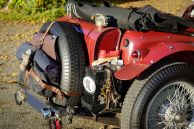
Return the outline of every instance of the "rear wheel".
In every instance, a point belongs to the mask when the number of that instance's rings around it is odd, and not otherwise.
[[[139,78],[133,83],[128,92],[124,101],[121,118],[121,128],[124,129],[186,129],[190,127],[194,127],[194,112],[194,67],[188,64],[182,63],[172,63],[174,64],[167,65],[163,67],[146,78],[144,79]]]

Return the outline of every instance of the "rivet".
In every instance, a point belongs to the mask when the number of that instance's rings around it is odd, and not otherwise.
[[[168,35],[168,39],[171,39],[173,37],[169,36]]]
[[[152,59],[150,62],[152,64],[156,61]]]
[[[174,47],[170,45],[169,48],[169,49],[173,50],[174,48]]]

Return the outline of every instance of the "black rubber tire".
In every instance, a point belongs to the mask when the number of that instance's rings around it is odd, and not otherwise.
[[[144,129],[146,128],[145,121],[145,113],[147,109],[149,103],[152,99],[155,94],[164,86],[169,83],[172,82],[179,80],[187,82],[193,85],[194,86],[193,78],[194,76],[194,67],[191,65],[179,62],[175,63],[174,63],[164,66],[147,77],[148,78],[142,79],[141,78],[136,79],[129,89],[124,101],[121,114],[121,129]]]
[[[85,55],[84,53],[82,41],[79,34],[75,31],[74,27],[69,23],[62,22],[56,21],[52,26],[49,31],[49,34],[57,36],[57,42],[55,47],[57,56],[59,61],[61,65],[61,71],[60,69],[61,74],[60,79],[60,88],[65,91],[68,92],[75,92],[79,93],[83,92],[83,87],[82,80],[85,74]],[[73,106],[78,104],[80,100],[80,97],[69,97],[69,99],[64,103],[68,103],[68,106]],[[47,29],[51,22],[47,22],[49,23],[44,24],[40,30],[40,32],[44,33]]]

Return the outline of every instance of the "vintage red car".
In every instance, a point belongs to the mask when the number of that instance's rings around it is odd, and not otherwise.
[[[99,6],[82,2],[80,3],[70,0],[66,6],[68,15],[53,22],[49,22],[43,25],[39,32],[35,34],[32,41],[26,43],[17,51],[18,57],[22,62],[21,64],[20,85],[21,89],[16,92],[15,96],[17,105],[27,101],[43,113],[44,118],[49,118],[49,124],[51,129],[61,129],[61,117],[65,117],[67,123],[71,123],[72,115],[81,114],[83,108],[88,111],[84,114],[92,114],[98,121],[98,116],[105,113],[117,113],[121,111],[121,116],[120,121],[122,129],[194,129],[194,28],[194,14],[193,5],[189,6],[181,17],[163,13],[150,6],[142,8],[130,8],[126,9],[113,6],[108,2],[104,1],[103,6]],[[48,102],[42,101],[41,97],[36,97],[35,93],[41,95]]]

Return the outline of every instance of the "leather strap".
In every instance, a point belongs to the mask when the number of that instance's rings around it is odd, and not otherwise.
[[[44,43],[44,40],[50,29],[55,22],[54,20],[53,22],[51,22],[46,31],[42,37],[41,40],[37,41],[33,46],[33,51],[35,51],[41,47],[41,45],[45,44]]]
[[[55,87],[56,86],[49,85],[43,82],[41,78],[31,69],[30,70],[25,72],[28,72],[26,73],[32,76],[38,83],[43,89],[46,89],[51,91],[57,94],[62,97],[65,95],[68,96],[78,96],[82,95],[82,93],[72,92],[66,92]]]
[[[44,43],[44,40],[50,29],[55,22],[54,20],[52,23],[51,21],[51,23],[44,34],[41,40],[40,46],[41,45]]]

